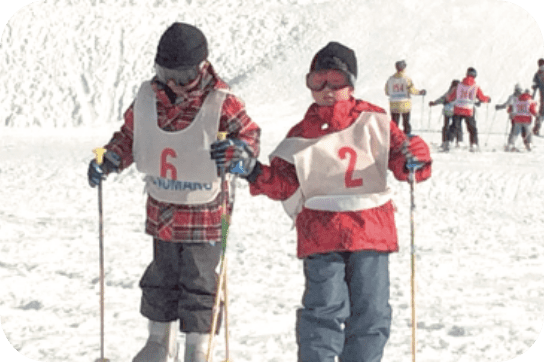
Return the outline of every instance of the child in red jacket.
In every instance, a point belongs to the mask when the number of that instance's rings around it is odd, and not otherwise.
[[[514,100],[513,104],[507,108],[512,120],[513,126],[509,136],[508,143],[506,147],[506,151],[515,151],[515,140],[521,132],[523,136],[523,140],[526,150],[531,151],[531,138],[532,134],[530,126],[531,126],[533,116],[538,116],[536,108],[536,103],[532,98],[527,89],[524,93]]]
[[[470,151],[478,151],[478,134],[474,112],[474,106],[477,105],[477,101],[489,103],[491,102],[491,98],[484,95],[480,87],[477,85],[475,80],[477,73],[475,69],[471,67],[467,69],[466,77],[451,91],[447,97],[447,102],[454,102],[454,123],[461,125],[463,119],[465,119],[467,125],[467,129],[470,135]]]
[[[431,176],[431,160],[428,146],[417,136],[409,138],[390,119],[382,108],[353,97],[357,68],[355,52],[339,43],[331,42],[314,56],[306,81],[315,101],[308,110],[303,120],[294,126],[272,154],[270,166],[264,165],[247,155],[242,144],[229,140],[212,144],[212,156],[221,167],[232,168],[232,164],[242,161],[243,176],[249,181],[251,195],[265,195],[273,199],[282,201],[286,211],[295,220],[298,243],[298,258],[303,259],[306,282],[302,307],[297,313],[297,327],[298,361],[303,362],[333,362],[338,355],[342,362],[380,362],[390,332],[391,314],[389,295],[388,254],[398,250],[398,245],[391,192],[386,183],[387,169],[391,170],[398,180],[407,181],[409,173],[405,166],[408,159],[415,158],[424,164],[416,173],[416,180],[420,182]]]

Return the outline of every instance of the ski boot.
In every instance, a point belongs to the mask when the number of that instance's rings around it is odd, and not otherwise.
[[[206,358],[207,356],[208,345],[210,334],[204,334],[191,332],[186,334],[185,350],[184,362],[207,362]]]
[[[444,141],[440,147],[441,151],[444,152],[448,152],[450,148],[449,146],[449,142],[447,140],[445,143]]]
[[[149,337],[144,347],[135,357],[132,362],[179,362],[178,355],[178,349],[177,334],[179,323],[178,321],[170,322],[158,322],[149,320]]]

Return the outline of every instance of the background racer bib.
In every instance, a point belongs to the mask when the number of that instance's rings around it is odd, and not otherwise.
[[[410,95],[408,89],[408,83],[404,77],[397,78],[393,76],[389,78],[387,83],[389,96],[390,97],[390,101],[395,102],[407,101],[410,100]]]
[[[226,96],[226,91],[216,90],[209,93],[196,117],[189,126],[182,130],[173,132],[167,132],[161,129],[157,123],[156,97],[150,82],[144,82],[139,90],[134,107],[134,135],[133,150],[134,158],[138,171],[146,174],[146,191],[156,200],[168,203],[181,204],[202,204],[212,201],[218,194],[220,190],[220,180],[217,175],[215,162],[210,158],[210,144],[216,140],[223,101]]]
[[[384,114],[363,112],[351,126],[341,131],[329,134],[317,139],[291,138],[285,139],[269,157],[279,157],[295,165],[300,186],[296,193],[282,203],[286,211],[293,219],[301,211],[302,206],[313,209],[339,212],[344,211],[355,211],[377,207],[389,201],[391,192],[386,183],[389,156],[390,138],[389,118]]]
[[[478,88],[476,85],[467,85],[463,83],[459,83],[456,89],[456,95],[455,106],[469,110],[473,110],[475,101]]]
[[[511,113],[513,117],[519,116],[532,117],[532,115],[530,112],[531,101],[529,100],[525,100],[523,101],[518,98],[516,98],[513,105],[512,106],[512,113]]]

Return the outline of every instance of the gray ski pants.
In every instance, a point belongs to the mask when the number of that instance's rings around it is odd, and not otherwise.
[[[379,362],[383,355],[383,351],[390,334],[391,316],[392,312],[389,302],[389,287],[388,254],[371,251],[362,251],[358,252],[336,252],[325,254],[312,255],[304,260],[304,271],[306,282],[302,303],[304,307],[297,311],[297,326],[298,362],[333,362],[338,355],[341,362]]]

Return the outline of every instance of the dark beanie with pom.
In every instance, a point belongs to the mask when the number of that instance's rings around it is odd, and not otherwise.
[[[160,39],[157,49],[157,53],[154,61],[161,66],[170,69],[186,66],[194,66],[199,64],[208,57],[208,47],[206,38],[202,31],[192,25],[176,22],[169,27],[163,34]]]

